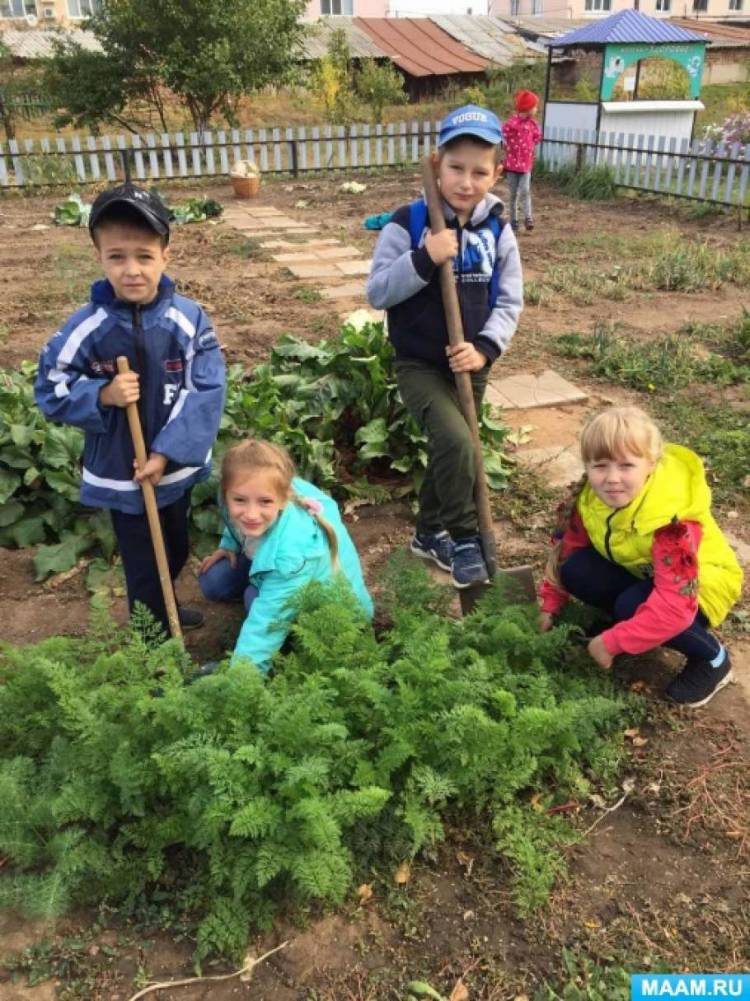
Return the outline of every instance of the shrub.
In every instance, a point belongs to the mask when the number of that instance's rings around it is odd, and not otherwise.
[[[592,779],[611,782],[619,729],[636,715],[634,699],[614,694],[612,677],[591,669],[582,651],[569,649],[566,626],[539,634],[535,609],[507,605],[497,584],[470,618],[457,621],[444,614],[444,589],[434,589],[422,567],[405,562],[389,581],[393,629],[377,637],[347,590],[313,585],[300,599],[291,652],[279,656],[269,681],[252,668],[226,669],[186,686],[193,666],[176,642],[149,647],[137,632],[113,635],[107,622],[85,639],[55,638],[28,648],[5,647],[0,664],[0,849],[7,862],[0,872],[0,905],[51,919],[73,907],[104,902],[120,908],[167,898],[172,913],[193,924],[198,960],[215,952],[241,956],[250,929],[268,924],[279,904],[340,903],[372,861],[395,865],[444,838],[444,818],[493,829],[519,878],[515,893],[523,907],[540,903],[560,866],[548,834],[539,835],[539,815],[528,802],[536,789],[548,805],[590,791]]]

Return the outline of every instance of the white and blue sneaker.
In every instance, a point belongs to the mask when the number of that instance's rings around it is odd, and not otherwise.
[[[710,661],[697,658],[688,658],[682,672],[666,687],[666,695],[675,703],[692,708],[698,708],[705,705],[720,691],[733,680],[731,660],[728,651],[724,650],[725,655],[719,666],[714,667]]]
[[[422,558],[431,560],[441,569],[447,572],[451,571],[453,562],[454,544],[450,535],[445,529],[436,533],[422,532],[417,531],[411,541],[410,546],[411,552]]]
[[[455,541],[452,571],[452,581],[455,587],[460,589],[469,587],[475,584],[488,583],[489,579],[489,573],[482,552],[479,535]]]

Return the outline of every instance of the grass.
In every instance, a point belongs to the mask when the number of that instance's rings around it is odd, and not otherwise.
[[[292,297],[296,300],[301,302],[310,304],[319,302],[322,300],[322,296],[319,290],[315,288],[304,286],[298,286],[292,293]]]

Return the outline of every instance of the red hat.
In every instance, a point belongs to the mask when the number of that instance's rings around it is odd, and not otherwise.
[[[539,105],[539,98],[534,92],[527,90],[520,90],[515,97],[515,110],[520,113],[529,112]]]

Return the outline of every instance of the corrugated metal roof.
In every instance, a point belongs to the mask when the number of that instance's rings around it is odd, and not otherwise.
[[[591,18],[574,19],[542,15],[526,16],[521,15],[510,19],[499,17],[495,18],[504,22],[508,30],[515,31],[536,38],[553,37],[567,33],[576,28],[591,24]]]
[[[308,26],[303,43],[304,57],[311,60],[319,59],[326,55],[329,39],[334,30],[341,29],[345,32],[347,41],[351,54],[355,58],[385,58],[385,54],[372,40],[367,33],[353,23],[351,18],[336,18],[324,17]]]
[[[481,72],[488,67],[489,61],[471,51],[444,31],[429,19],[395,18],[354,18],[354,23],[365,31],[383,53],[408,74],[418,77],[470,72]]]
[[[547,42],[548,46],[559,47],[586,44],[609,44],[613,43],[628,44],[651,44],[685,42],[705,41],[704,37],[692,31],[688,31],[666,20],[651,17],[633,9],[627,9],[573,31]]]
[[[697,33],[710,42],[713,48],[750,46],[750,27],[741,25],[727,25],[714,22],[684,18],[669,18],[670,22],[678,26]]]
[[[0,31],[0,38],[15,58],[32,60],[52,57],[53,51],[52,39],[63,37],[68,37],[88,51],[102,51],[101,45],[91,32],[78,29],[58,29],[7,29]]]
[[[495,17],[484,15],[442,15],[429,18],[439,27],[473,51],[496,65],[509,65],[520,59],[534,59],[544,53],[544,48],[524,38],[507,22]]]

